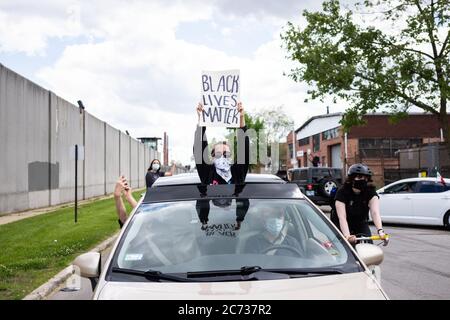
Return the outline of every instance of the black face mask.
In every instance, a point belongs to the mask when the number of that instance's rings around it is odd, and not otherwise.
[[[353,188],[360,190],[361,190],[361,191],[366,189],[367,187],[367,181],[365,180],[354,180],[353,184]]]

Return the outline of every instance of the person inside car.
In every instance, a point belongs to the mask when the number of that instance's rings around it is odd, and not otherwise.
[[[206,127],[197,125],[194,138],[194,155],[197,171],[202,184],[206,185],[229,184],[244,184],[246,175],[249,167],[249,138],[244,136],[247,129],[245,122],[245,115],[242,103],[239,102],[237,106],[240,114],[240,130],[238,130],[237,141],[238,150],[242,145],[243,140],[244,144],[243,150],[245,155],[243,161],[239,161],[239,157],[237,163],[232,163],[231,154],[231,149],[226,141],[221,142],[214,145],[211,152],[212,164],[204,158],[204,152],[208,146],[208,142],[205,134]],[[202,104],[198,104],[197,108],[198,120],[200,122],[200,116],[204,109]]]
[[[288,224],[285,218],[284,208],[272,207],[263,207],[258,210],[258,213],[263,229],[263,231],[248,239],[244,247],[244,252],[265,254],[270,255],[281,255],[298,257],[300,252],[299,251],[301,247],[297,239],[287,234],[288,228]]]
[[[114,196],[116,208],[116,210],[118,217],[118,222],[121,229],[128,217],[122,198],[123,193],[128,202],[132,206],[130,207],[134,208],[138,205],[132,194],[132,190],[128,183],[126,178],[122,174],[116,183],[114,192]]]
[[[331,213],[331,220],[340,230],[349,242],[354,245],[356,242],[356,236],[371,236],[371,232],[368,224],[369,210],[372,217],[373,222],[376,226],[378,235],[381,237],[385,236],[380,215],[379,198],[374,185],[370,184],[371,180],[372,172],[369,167],[360,163],[351,166],[348,170],[348,176],[346,182],[337,190],[335,198],[335,209]],[[387,245],[388,241],[386,238],[383,245]]]

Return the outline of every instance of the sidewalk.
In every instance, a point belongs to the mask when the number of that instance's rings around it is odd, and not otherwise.
[[[74,202],[69,202],[71,203],[66,203],[54,206],[42,208],[33,209],[31,210],[13,213],[1,214],[0,212],[0,225],[2,225],[10,223],[24,219],[48,213],[56,210],[61,208],[74,207]],[[84,200],[79,200],[77,205],[81,206],[93,202],[106,199],[113,198],[113,193],[105,196],[99,196]],[[132,192],[145,190],[145,188],[134,189]]]

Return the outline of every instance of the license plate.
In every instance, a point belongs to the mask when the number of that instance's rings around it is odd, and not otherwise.
[[[313,191],[306,191],[306,195],[309,196],[314,196],[315,194],[315,192]]]

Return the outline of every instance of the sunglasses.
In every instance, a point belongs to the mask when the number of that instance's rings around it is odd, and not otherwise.
[[[354,176],[356,177],[354,178],[359,179],[367,179],[368,177],[369,176],[358,174]]]
[[[214,157],[218,159],[222,157],[223,156],[225,158],[230,158],[231,156],[231,152],[227,151],[223,152],[224,153],[220,152],[215,152]]]

